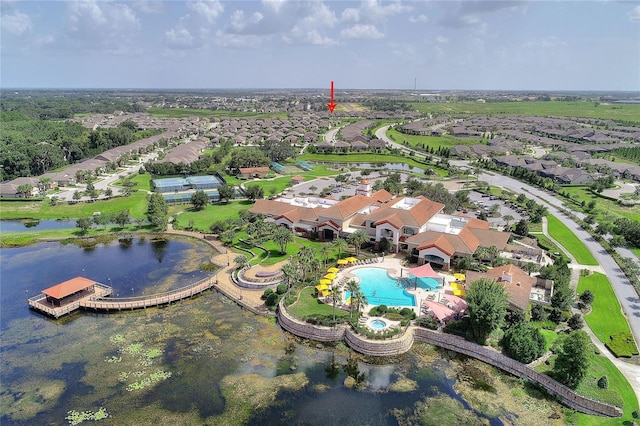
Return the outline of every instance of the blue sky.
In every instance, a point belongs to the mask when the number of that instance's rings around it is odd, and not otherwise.
[[[146,1],[1,1],[0,87],[96,88],[327,88],[332,79],[338,88],[371,89],[413,89],[415,80],[420,91],[452,89],[508,90],[640,90],[640,2],[620,0],[566,1],[305,1],[284,0],[220,1]]]

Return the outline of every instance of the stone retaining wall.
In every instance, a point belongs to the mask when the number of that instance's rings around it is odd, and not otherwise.
[[[618,417],[623,414],[622,409],[614,405],[592,399],[579,394],[548,376],[537,371],[492,349],[466,340],[460,337],[414,326],[410,327],[403,333],[393,338],[379,341],[367,339],[355,333],[350,327],[342,325],[331,327],[316,326],[299,320],[290,315],[281,300],[277,314],[278,320],[282,328],[295,335],[312,340],[324,342],[336,342],[344,339],[349,346],[358,352],[372,356],[388,356],[402,354],[409,350],[415,340],[438,346],[450,350],[467,355],[494,366],[518,377],[525,378],[540,385],[557,398],[562,404],[577,411],[589,414],[613,417]]]
[[[411,348],[414,341],[414,337],[412,332],[405,332],[397,335],[392,338],[383,340],[374,340],[366,339],[365,337],[355,333],[350,327],[345,332],[345,340],[350,347],[356,351],[369,356],[390,356],[397,355],[408,352]]]

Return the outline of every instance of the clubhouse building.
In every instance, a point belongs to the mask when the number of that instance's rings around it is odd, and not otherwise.
[[[281,198],[273,200],[258,200],[248,212],[265,216],[267,220],[300,234],[311,235],[317,234],[320,240],[331,241],[339,237],[344,238],[362,229],[370,236],[370,241],[378,246],[383,239],[387,240],[393,251],[409,253],[416,258],[419,265],[427,263],[448,271],[456,258],[474,254],[478,248],[496,246],[502,253],[507,245],[511,233],[489,229],[489,223],[478,219],[443,213],[444,205],[430,200],[423,196],[413,197],[394,197],[389,192],[382,190],[372,193],[369,181],[363,180],[356,191],[356,195],[342,200],[329,198],[307,197]]]

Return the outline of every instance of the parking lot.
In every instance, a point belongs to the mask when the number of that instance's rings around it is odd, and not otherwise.
[[[476,210],[468,211],[467,215],[471,217],[477,217],[480,211],[484,210],[491,227],[499,228],[504,227],[505,223],[503,217],[510,214],[514,219],[509,222],[513,224],[524,218],[529,218],[525,211],[518,207],[514,207],[507,205],[505,201],[493,196],[473,191],[470,191],[469,198],[476,208]],[[489,211],[494,204],[501,205],[499,210],[500,216],[498,217],[489,217]]]

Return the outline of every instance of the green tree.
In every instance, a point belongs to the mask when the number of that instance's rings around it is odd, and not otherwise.
[[[593,303],[594,299],[594,294],[589,290],[585,290],[580,296],[580,301],[584,303],[585,305],[589,305]]]
[[[31,197],[33,186],[30,184],[20,184],[16,189],[16,193],[20,196],[21,196],[25,198]]]
[[[249,261],[246,255],[239,255],[234,258],[234,262],[236,266],[238,269],[242,269],[249,265]]]
[[[524,219],[522,219],[516,223],[514,231],[517,235],[523,236],[527,236],[529,233],[529,229],[528,222]]]
[[[559,309],[565,311],[570,309],[574,301],[575,297],[574,291],[570,288],[568,284],[557,285],[551,298],[551,306]]]
[[[502,341],[503,346],[509,356],[523,363],[527,364],[533,361],[543,355],[545,348],[545,342],[544,338],[538,329],[522,322],[511,327],[506,331]]]
[[[567,322],[567,325],[573,330],[578,330],[582,328],[584,324],[584,322],[581,315],[577,313],[573,315],[572,315]]]
[[[166,229],[168,220],[168,207],[164,198],[161,193],[152,193],[149,197],[146,215],[149,222],[155,227],[159,229],[164,231]]]
[[[287,244],[294,241],[294,236],[292,232],[287,228],[283,226],[278,226],[275,231],[272,238],[275,243],[279,245],[280,249],[280,253],[283,255],[286,254],[286,250]]]
[[[502,325],[506,314],[507,300],[507,295],[503,286],[492,279],[486,278],[482,278],[472,283],[467,294],[467,302],[469,307],[471,330],[473,338],[483,343],[487,336]]]
[[[264,190],[261,186],[257,185],[249,185],[251,186],[246,186],[244,191],[245,195],[249,200],[253,202],[257,199],[262,199],[264,196]]]
[[[284,283],[286,284],[289,290],[293,286],[295,282],[298,277],[298,270],[297,266],[291,263],[285,263],[281,268],[283,276]]]
[[[209,200],[209,199],[207,195],[204,191],[200,190],[199,190],[192,194],[191,199],[191,203],[194,207],[195,210],[201,210],[208,204]]]
[[[233,186],[228,185],[224,184],[226,185],[222,185],[217,188],[220,198],[220,200],[224,202],[228,202],[232,199],[235,198],[235,187]]]
[[[116,224],[120,226],[120,228],[124,228],[126,225],[130,223],[131,219],[129,212],[129,210],[125,210],[118,212],[113,219]]]
[[[92,218],[88,217],[84,217],[76,220],[76,226],[80,229],[83,234],[86,234],[91,227],[93,223],[93,222]]]
[[[505,223],[505,228],[504,226],[505,231],[508,231],[510,228],[510,224],[514,219],[514,217],[512,215],[508,214],[502,217]]]
[[[360,229],[353,233],[348,236],[347,241],[354,246],[356,256],[358,256],[361,248],[362,244],[369,242],[370,238],[368,234],[364,230]]]
[[[522,266],[522,270],[526,272],[530,275],[533,273],[538,272],[540,268],[539,265],[533,262],[525,262]]]
[[[592,357],[593,352],[590,339],[588,335],[585,331],[579,330],[570,333],[561,346],[555,361],[553,371],[555,378],[570,388],[576,388],[586,376]]]

